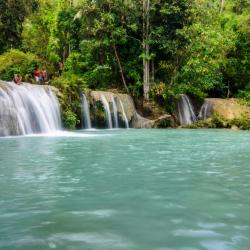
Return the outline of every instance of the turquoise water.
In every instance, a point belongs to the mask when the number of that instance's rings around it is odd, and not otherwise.
[[[0,250],[45,250],[49,249],[72,250],[118,250],[122,249],[151,250],[161,250],[174,249],[187,250],[202,249],[215,250],[235,249],[246,250],[250,249],[250,133],[224,130],[134,130],[127,130],[82,132],[75,134],[66,133],[53,136],[0,138]]]

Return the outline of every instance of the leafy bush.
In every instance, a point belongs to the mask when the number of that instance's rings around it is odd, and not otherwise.
[[[176,110],[176,105],[178,98],[179,94],[187,94],[197,105],[197,106],[201,105],[204,101],[204,97],[205,97],[203,92],[199,91],[199,89],[192,88],[188,88],[187,85],[176,85],[172,87],[168,85],[161,82],[160,83],[153,85],[150,92],[150,97],[159,104],[164,106],[166,111],[171,114],[174,114]]]
[[[85,71],[86,71],[87,63],[84,62],[84,59],[81,53],[77,52],[72,52],[67,59],[64,66],[64,70],[73,74],[80,74]]]
[[[239,128],[239,129],[246,130],[250,130],[250,119],[248,118],[243,118],[241,119],[234,119],[229,122],[230,127],[235,126]]]
[[[229,125],[229,121],[225,119],[219,115],[218,114],[214,114],[211,118],[204,120],[200,120],[192,124],[184,126],[182,127],[195,129],[198,128],[227,128],[232,127]]]
[[[21,51],[13,49],[11,49],[0,56],[0,78],[4,80],[9,80],[13,79],[13,75],[17,73],[19,73],[23,76],[27,75],[28,74],[33,74],[33,71],[36,65],[40,65],[44,63],[35,55],[30,53],[25,53]]]
[[[160,83],[153,85],[150,91],[150,97],[159,104],[164,106],[167,112],[168,112],[171,114],[173,114],[175,109],[175,105],[177,98],[175,91],[176,90],[171,88],[165,84],[161,82]]]
[[[75,74],[69,73],[71,72],[62,73],[64,74],[62,75],[64,76],[55,78],[52,82],[52,85],[58,88],[62,93],[69,92],[71,91],[72,93],[76,91],[77,89],[82,88],[86,88],[87,86],[86,82],[85,81],[81,76]]]
[[[76,114],[69,110],[62,112],[62,119],[65,127],[69,129],[75,129],[76,127],[80,122],[80,120],[78,119]]]
[[[84,79],[77,75],[75,75],[68,72],[64,73],[62,77],[55,78],[52,82],[52,85],[58,88],[63,96],[59,99],[63,113],[63,119],[62,119],[65,127],[68,128],[73,129],[77,128],[80,123],[81,115],[81,101],[80,92],[84,89],[86,89],[86,84],[84,80]]]
[[[239,91],[238,96],[240,98],[242,98],[245,105],[250,106],[250,89],[246,89],[248,90],[243,90]]]
[[[236,127],[237,128],[243,130],[250,130],[250,118],[246,117],[245,119],[243,116],[243,118],[228,120],[216,114],[212,117],[212,118],[204,120],[200,120],[192,124],[184,126],[182,127],[195,129],[198,128],[233,128],[235,125]]]
[[[223,128],[227,127],[227,120],[223,119],[224,118],[216,114],[214,114],[211,120],[211,122],[214,126],[216,128]]]
[[[112,73],[111,67],[108,65],[96,65],[96,67],[86,72],[83,76],[89,87],[94,89],[98,88],[99,89],[106,88],[110,85]]]
[[[208,120],[200,120],[194,123],[189,125],[183,126],[185,128],[195,129],[202,128],[216,128],[216,126],[212,123],[211,119],[206,119]]]

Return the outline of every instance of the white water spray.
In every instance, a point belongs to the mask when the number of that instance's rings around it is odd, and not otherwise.
[[[191,124],[197,120],[196,117],[193,106],[192,105],[188,96],[183,94],[181,94],[180,97],[180,99],[178,103],[178,116],[180,124],[181,125],[186,125]]]
[[[206,100],[202,106],[199,113],[198,118],[198,119],[202,119],[203,120],[207,119],[211,117],[211,107],[210,103]]]
[[[107,100],[103,94],[101,96],[102,101],[105,111],[108,123],[108,127],[111,129],[113,128],[112,123],[112,119],[110,109],[109,104]]]
[[[119,127],[118,116],[118,111],[115,99],[113,95],[112,94],[111,99],[113,107],[113,111],[115,123],[115,128],[118,128]]]
[[[122,99],[119,99],[122,111],[123,116],[126,126],[126,128],[129,128],[129,123],[125,112],[123,104],[121,100]]]
[[[90,129],[91,127],[90,113],[89,108],[89,104],[86,96],[83,92],[82,94],[82,107],[84,122],[84,126],[86,129]]]

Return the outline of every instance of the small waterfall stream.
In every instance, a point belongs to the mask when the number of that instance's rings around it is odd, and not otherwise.
[[[113,95],[111,97],[113,107],[113,111],[115,123],[115,128],[119,128],[118,115],[118,111],[115,99]]]
[[[105,110],[108,124],[108,128],[112,129],[113,127],[112,123],[112,119],[110,109],[109,104],[107,100],[103,94],[102,93],[101,98],[102,102]]]
[[[25,83],[19,86],[9,82],[4,82],[0,81],[0,136],[17,135],[22,135],[38,133],[47,133],[62,129],[61,128],[60,111],[58,99],[49,87],[46,88],[43,86],[27,84]]]
[[[183,94],[181,94],[177,106],[178,114],[178,118],[181,126],[182,125],[186,125],[191,124],[197,120],[194,110],[193,105],[192,105],[190,100],[188,96]]]
[[[198,115],[198,119],[203,120],[207,119],[211,117],[211,106],[207,100],[203,103],[203,104]]]
[[[124,122],[125,120],[126,128],[129,128],[129,123],[125,112],[123,104],[121,100],[122,99],[119,99],[122,111]]]
[[[89,108],[89,104],[86,96],[83,92],[82,94],[82,109],[84,121],[84,128],[86,129],[90,129],[91,127],[90,113]]]

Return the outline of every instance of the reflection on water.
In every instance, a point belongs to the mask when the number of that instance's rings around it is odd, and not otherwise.
[[[0,138],[0,249],[9,250],[86,249],[108,250],[129,249],[144,250],[189,249],[250,249],[250,220],[249,216],[250,206],[250,171],[249,164],[250,132],[235,132],[224,130],[131,130],[107,130],[101,131],[91,130],[74,133],[63,132],[52,136],[45,135],[25,137]]]

